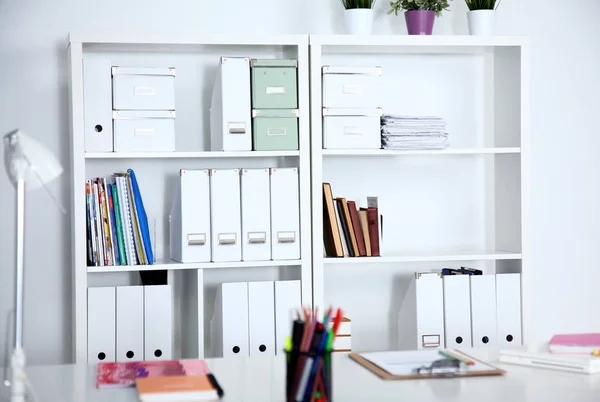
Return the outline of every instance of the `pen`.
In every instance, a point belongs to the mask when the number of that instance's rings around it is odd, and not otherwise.
[[[440,349],[439,354],[447,358],[458,360],[467,365],[473,365],[476,363],[464,357],[455,355],[455,354],[449,352],[447,351],[441,350]]]

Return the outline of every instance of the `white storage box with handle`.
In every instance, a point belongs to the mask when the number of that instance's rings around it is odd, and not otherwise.
[[[146,111],[142,112],[128,111],[113,111],[114,127],[114,152],[171,152],[175,151],[175,111]]]
[[[175,110],[175,68],[144,68],[122,67],[112,67],[113,107],[114,110]]]
[[[372,109],[368,110],[360,109],[329,109],[325,108],[323,111],[323,147],[326,149],[381,149],[381,127],[380,122],[382,111],[381,109]]]
[[[381,106],[380,93],[379,88],[382,71],[382,67],[349,67],[323,66],[323,107],[328,108],[368,108],[373,109]]]

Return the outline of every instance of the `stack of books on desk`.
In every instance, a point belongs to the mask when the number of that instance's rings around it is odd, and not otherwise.
[[[384,115],[382,118],[382,148],[396,150],[418,150],[445,149],[448,145],[448,135],[445,121],[439,117],[416,117],[393,115]]]
[[[153,255],[147,216],[145,210],[140,190],[133,170],[129,169],[127,173],[119,173],[107,178],[97,178],[86,181],[87,250],[87,266],[147,265],[153,264]]]

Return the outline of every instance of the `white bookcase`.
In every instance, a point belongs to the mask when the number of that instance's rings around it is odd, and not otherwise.
[[[397,314],[414,273],[464,266],[482,269],[485,274],[517,272],[522,274],[522,315],[524,342],[530,337],[531,303],[529,136],[529,50],[527,39],[506,37],[436,36],[392,36],[310,35],[311,81],[311,143],[313,259],[313,298],[315,306],[341,305],[353,323],[353,350],[383,350],[397,348]],[[429,150],[417,151],[323,149],[322,126],[322,66],[382,66],[381,100],[384,113],[443,117],[447,122],[450,146],[443,151]],[[366,208],[366,196],[377,196],[383,220],[383,240],[380,257],[324,258],[322,182],[331,183],[334,197],[344,197]]]
[[[529,48],[527,39],[507,37],[438,36],[267,35],[133,36],[91,34],[69,36],[70,79],[73,278],[73,325],[74,361],[85,362],[87,353],[87,287],[139,284],[138,270],[168,270],[174,296],[174,357],[204,357],[209,348],[208,330],[218,283],[237,281],[301,279],[303,305],[341,306],[353,323],[352,346],[356,351],[395,348],[398,309],[413,273],[463,265],[483,269],[486,273],[521,272],[523,339],[526,344],[531,332],[531,271],[529,147]],[[220,263],[179,263],[168,260],[168,216],[179,169],[236,168],[299,167],[300,177],[301,260],[277,261]],[[138,66],[176,67],[176,152],[116,153],[84,153],[84,97],[82,61],[87,58],[108,58],[111,63]],[[219,56],[243,56],[257,58],[293,58],[298,59],[299,151],[251,152],[210,152],[209,106]],[[323,65],[382,66],[384,86],[381,94],[384,112],[412,115],[439,115],[447,121],[451,145],[444,151],[339,150],[322,148],[321,69]],[[86,243],[85,180],[126,170],[132,167],[136,172],[150,224],[157,262],[151,266],[86,267]],[[364,207],[367,196],[379,196],[380,212],[384,215],[382,257],[324,258],[322,182],[331,182],[334,197],[345,197]]]
[[[237,35],[171,36],[71,35],[67,38],[70,73],[71,172],[73,328],[74,358],[75,362],[85,362],[87,358],[87,288],[98,286],[123,286],[140,284],[138,270],[168,270],[168,278],[173,290],[173,322],[174,357],[204,357],[209,348],[209,340],[205,338],[213,310],[217,285],[222,282],[301,279],[303,303],[310,304],[312,300],[310,181],[309,88],[308,35],[273,36]],[[179,169],[263,168],[264,167],[298,167],[299,173],[301,258],[297,260],[218,263],[177,263],[169,259],[169,243],[168,222],[173,192],[176,188]],[[216,71],[221,56],[260,58],[292,58],[298,60],[299,151],[284,151],[210,152],[209,108]],[[114,153],[86,153],[84,145],[84,96],[83,59],[108,59],[112,65],[143,67],[175,67],[177,72],[175,83],[176,111],[176,152]],[[157,263],[149,266],[122,266],[86,267],[86,246],[85,180],[95,177],[104,177],[130,168],[135,169],[148,218]]]

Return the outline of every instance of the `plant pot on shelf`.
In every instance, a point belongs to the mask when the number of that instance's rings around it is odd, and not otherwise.
[[[372,9],[364,8],[358,8],[354,9],[346,9],[344,13],[345,21],[346,25],[347,33],[352,34],[364,35],[368,35],[372,33],[373,21],[374,15]]]
[[[474,10],[467,13],[469,29],[471,35],[480,36],[490,36],[494,34],[495,28],[495,10]]]
[[[405,12],[405,17],[407,26],[408,34],[411,35],[431,35],[433,30],[434,23],[436,14],[435,15],[435,11],[427,10],[414,10]]]

